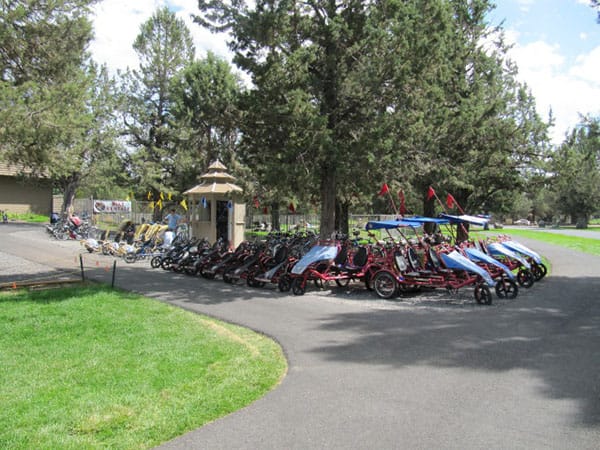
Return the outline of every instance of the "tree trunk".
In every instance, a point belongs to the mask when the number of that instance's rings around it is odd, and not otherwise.
[[[435,198],[428,200],[424,200],[423,209],[425,217],[436,217],[435,210]],[[424,223],[424,231],[429,234],[435,233],[435,224],[429,223]]]
[[[271,222],[272,224],[271,229],[275,231],[279,231],[280,229],[280,217],[279,210],[280,206],[279,202],[272,202],[271,205]]]
[[[336,205],[335,228],[343,234],[349,236],[349,203],[337,200]]]
[[[328,239],[335,232],[336,186],[336,178],[335,169],[332,164],[330,167],[323,167],[323,175],[321,179],[321,194],[322,204],[320,224],[320,235],[322,239]]]
[[[74,202],[77,188],[79,187],[80,179],[78,175],[74,174],[70,176],[68,181],[64,184],[63,203],[61,213],[64,216],[74,213]]]
[[[576,220],[576,224],[575,225],[576,229],[587,229],[588,227],[588,216],[586,215],[579,215]]]

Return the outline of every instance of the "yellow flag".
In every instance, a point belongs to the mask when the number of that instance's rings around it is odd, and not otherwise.
[[[156,206],[160,208],[162,210],[163,208],[162,199],[160,199],[156,202]]]
[[[185,199],[185,197],[180,203],[180,204],[184,209],[185,210],[187,211],[188,209],[187,203]]]
[[[154,203],[152,200],[149,204],[150,211],[151,210],[155,209],[154,208]]]
[[[159,195],[161,201],[164,200],[164,195],[161,191]]]
[[[152,199],[152,194],[149,190],[147,194],[147,199],[150,200]]]
[[[172,199],[172,193],[169,192],[167,195],[168,200],[171,201]]]
[[[130,197],[129,194],[127,195],[125,200],[128,201],[130,201]]]

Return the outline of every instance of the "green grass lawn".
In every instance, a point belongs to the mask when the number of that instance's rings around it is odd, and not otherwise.
[[[7,212],[7,216],[9,221],[21,221],[33,223],[42,223],[49,222],[50,218],[49,216],[31,213],[26,213],[20,214]]]
[[[274,387],[284,377],[287,367],[281,348],[272,340],[254,332],[135,295],[96,286],[85,286],[38,291],[20,291],[0,292],[0,448],[15,449],[150,448],[247,405]]]
[[[488,235],[506,234],[515,237],[523,237],[537,240],[564,247],[582,252],[600,256],[600,240],[592,238],[569,236],[560,234],[541,231],[537,231],[524,229],[503,229],[500,230],[485,232]],[[478,232],[483,234],[484,232]]]

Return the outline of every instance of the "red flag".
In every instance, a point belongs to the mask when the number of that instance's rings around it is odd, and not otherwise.
[[[265,206],[263,209],[263,214],[268,214],[268,207]]]
[[[260,206],[258,196],[255,195],[253,198],[253,201],[254,207],[258,209]]]
[[[452,209],[457,203],[453,196],[449,193],[447,194],[446,203],[449,209]]]
[[[407,210],[405,204],[405,196],[403,190],[400,190],[398,194],[400,203],[399,209],[399,213],[403,215],[407,213]]]
[[[296,211],[294,205],[291,201],[288,207],[289,210],[293,215]]]
[[[430,186],[428,189],[426,200],[431,200],[436,194],[433,188]]]
[[[387,184],[388,183],[384,183],[381,188],[381,189],[378,194],[380,196],[384,195],[388,193],[389,193],[389,188]]]

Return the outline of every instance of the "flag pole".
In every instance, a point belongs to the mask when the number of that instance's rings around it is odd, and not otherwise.
[[[446,214],[447,212],[447,210],[445,205],[441,201],[437,195],[437,194],[434,189],[430,186],[428,192],[432,192],[434,194],[433,195],[442,208],[442,209]],[[456,237],[452,231],[452,229],[451,227],[447,227],[447,228],[450,232],[451,235],[455,242],[456,242]]]
[[[393,200],[393,197],[390,190],[388,188],[388,194],[390,198],[391,204],[392,205],[394,212],[395,210],[396,215],[399,215],[398,209],[397,209],[395,204]]]

